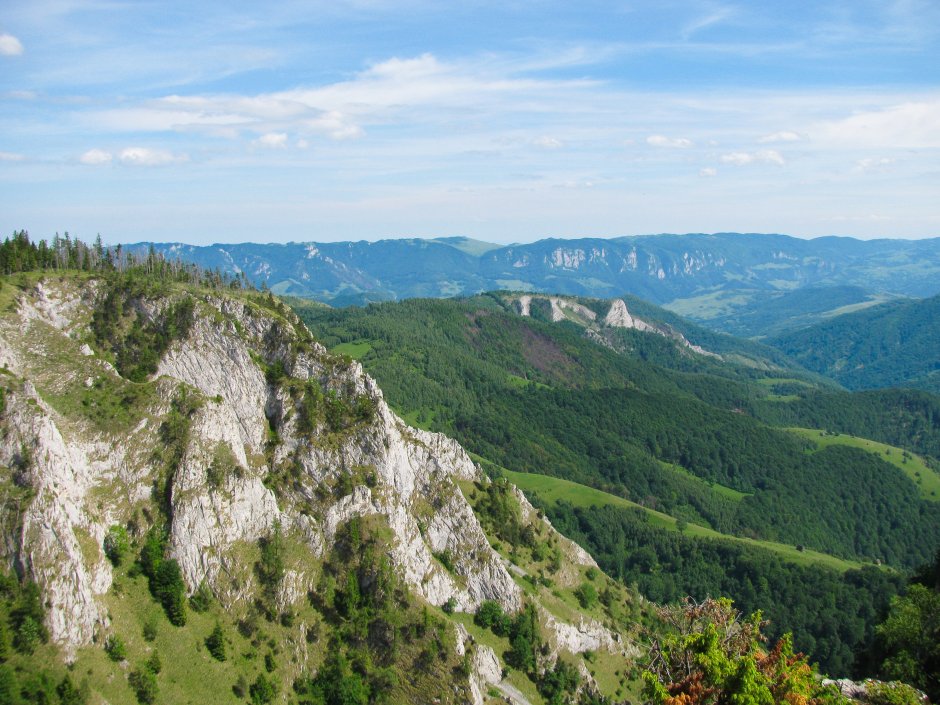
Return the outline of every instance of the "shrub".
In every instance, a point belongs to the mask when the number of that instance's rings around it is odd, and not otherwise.
[[[216,623],[214,629],[205,640],[205,644],[212,657],[223,663],[226,659],[226,655],[224,634],[219,623]]]
[[[104,539],[103,544],[104,553],[114,566],[116,567],[121,565],[130,549],[129,537],[125,528],[119,525],[112,525],[109,529]]]
[[[584,609],[588,609],[596,605],[598,598],[596,588],[589,582],[585,582],[577,589],[575,593],[580,605]]]
[[[156,701],[159,691],[156,675],[148,668],[145,666],[135,669],[128,677],[128,681],[136,696],[139,702],[145,705],[151,705]]]
[[[105,642],[104,650],[112,661],[119,662],[127,659],[126,647],[122,639],[116,635],[110,635]]]
[[[921,693],[914,688],[900,681],[885,682],[881,681],[866,681],[866,692],[865,699],[872,705],[923,705],[924,699]]]
[[[254,705],[265,705],[273,701],[277,695],[279,688],[276,679],[270,678],[262,672],[248,688],[251,701]]]
[[[186,622],[186,589],[178,563],[175,559],[167,559],[160,564],[154,579],[154,595],[159,599],[170,622],[176,626],[183,626]]]

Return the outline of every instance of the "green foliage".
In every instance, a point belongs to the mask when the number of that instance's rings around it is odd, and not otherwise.
[[[866,684],[865,700],[871,705],[925,705],[920,692],[905,683],[897,681],[887,682],[868,680]]]
[[[265,705],[274,701],[279,692],[280,688],[276,678],[267,676],[265,673],[261,673],[249,687],[250,702],[254,705]]]
[[[144,665],[133,670],[128,676],[128,681],[135,694],[138,701],[144,705],[151,705],[156,702],[159,694],[159,687],[155,673],[150,670],[146,665]]]
[[[887,619],[878,628],[878,656],[882,659],[881,671],[885,677],[901,680],[922,689],[933,702],[940,698],[940,584],[929,587],[918,583],[913,583],[909,587],[906,595],[893,598]],[[940,552],[937,553],[937,565],[940,565]]]
[[[145,640],[152,643],[156,638],[158,633],[157,620],[153,618],[148,618],[145,622],[142,628],[142,635]]]
[[[125,276],[113,276],[108,279],[93,313],[91,328],[98,346],[113,353],[117,370],[124,377],[135,382],[141,382],[156,371],[159,361],[172,342],[186,337],[193,323],[195,306],[193,298],[187,295],[178,301],[169,304],[163,312],[150,319],[144,319],[137,304],[147,296],[162,292],[154,291],[152,282],[129,274]]]
[[[598,600],[598,596],[596,588],[589,582],[583,582],[574,593],[583,609],[589,609],[595,606]]]
[[[507,664],[525,673],[535,680],[538,667],[538,654],[542,644],[538,621],[538,616],[534,605],[529,604],[515,616],[509,631],[510,649],[504,655],[504,659]]]
[[[575,508],[565,501],[545,507],[553,526],[585,547],[609,575],[634,586],[651,600],[663,603],[675,602],[688,595],[699,601],[716,594],[732,594],[745,612],[763,611],[770,620],[768,630],[771,638],[780,638],[785,630],[793,633],[796,647],[818,661],[825,672],[845,677],[854,673],[855,652],[869,642],[890,601],[903,585],[903,577],[873,567],[843,572],[789,562],[774,553],[739,544],[679,534],[652,525],[643,510],[612,507]]]
[[[512,620],[503,610],[502,606],[497,602],[493,600],[484,600],[480,605],[474,617],[474,623],[481,627],[489,629],[498,636],[508,636],[512,626]]]
[[[159,566],[153,582],[155,597],[160,601],[169,620],[174,626],[183,626],[186,622],[186,588],[179,565],[175,559],[165,559]]]
[[[279,524],[275,524],[270,535],[259,540],[260,554],[259,560],[255,565],[255,572],[261,585],[265,598],[268,602],[269,606],[273,607],[276,597],[277,590],[284,575],[285,570],[284,559],[284,542]]]
[[[923,537],[940,538],[940,507],[925,506],[909,478],[875,457],[864,459],[846,449],[814,455],[804,454],[804,442],[756,420],[827,428],[824,423],[798,424],[793,419],[811,411],[811,402],[824,397],[828,415],[848,419],[862,416],[853,406],[877,409],[877,423],[905,434],[893,444],[907,448],[916,437],[940,447],[940,404],[923,408],[880,396],[878,400],[816,390],[806,383],[806,402],[767,402],[768,388],[759,382],[767,373],[717,362],[693,374],[637,360],[598,345],[570,328],[508,314],[499,295],[452,301],[417,300],[341,311],[320,308],[300,311],[303,317],[327,344],[368,340],[371,347],[361,360],[396,408],[432,420],[431,429],[450,433],[473,452],[508,469],[560,476],[605,490],[718,531],[800,545],[850,558],[876,559],[906,568],[926,560]],[[529,381],[521,387],[507,377]],[[734,490],[733,498],[717,486]]]
[[[127,650],[123,640],[117,635],[110,635],[106,640],[104,647],[104,649],[108,656],[113,661],[118,662],[126,660],[127,656]]]
[[[940,537],[940,505],[922,500],[913,481],[883,459],[844,448],[808,453],[806,442],[771,426],[828,428],[883,442],[940,459],[940,400],[924,393],[904,391],[849,393],[819,387],[803,376],[713,361],[703,361],[633,331],[615,341],[627,354],[595,345],[575,327],[522,318],[508,311],[499,294],[459,300],[411,300],[352,309],[299,309],[303,318],[327,345],[358,343],[361,363],[376,378],[393,407],[435,430],[449,433],[482,458],[509,469],[567,478],[669,514],[681,521],[733,535],[797,545],[847,559],[908,568],[927,560]],[[594,512],[569,509],[562,524],[555,508],[551,521],[591,551],[609,573],[637,586],[651,599],[670,601],[684,596],[731,595],[747,610],[767,609],[776,636],[792,628],[796,644],[829,670],[843,676],[852,673],[855,649],[867,642],[901,579],[877,570],[837,572],[793,565],[753,548],[696,540],[689,527],[681,536],[655,530],[642,515],[608,509]],[[504,545],[523,546],[523,526],[505,492],[496,484],[477,489],[476,509],[489,536]],[[728,347],[731,343],[716,336],[694,341],[713,351],[754,357],[760,350]],[[631,312],[655,320],[658,313],[631,299]]]
[[[214,604],[215,599],[211,589],[204,580],[189,598],[189,605],[196,613],[205,613]]]
[[[103,546],[104,553],[114,566],[117,567],[121,565],[130,549],[130,541],[125,527],[118,525],[112,525],[109,529],[104,539]]]
[[[89,690],[87,682],[83,682],[80,686],[76,687],[69,674],[66,674],[55,690],[61,705],[85,705],[89,699]],[[2,697],[0,693],[0,702],[3,702]]]
[[[922,300],[900,300],[831,318],[813,326],[773,338],[769,342],[811,370],[831,377],[847,388],[858,389],[881,387],[914,387],[940,394],[940,375],[936,372],[940,366],[940,338],[936,324],[940,314],[940,295]]]
[[[9,647],[12,637],[12,645],[19,654],[30,655],[41,645],[48,641],[49,636],[44,624],[45,615],[38,586],[31,582],[21,582],[15,576],[0,573],[0,662],[8,659],[11,655]]]
[[[216,660],[221,662],[226,660],[226,654],[225,637],[221,625],[217,622],[213,630],[205,640],[205,644],[209,652]]]
[[[761,649],[761,618],[758,612],[742,622],[728,599],[710,600],[698,604],[688,600],[682,607],[661,609],[661,617],[673,630],[665,636],[652,641],[644,680],[646,685],[644,695],[655,705],[784,705],[803,705],[845,701],[830,689],[823,688],[803,656],[794,653],[788,636],[783,637],[769,653]]]
[[[243,477],[245,470],[239,464],[232,451],[230,446],[224,442],[220,442],[216,446],[213,452],[213,456],[207,471],[207,480],[210,486],[216,489],[223,487],[228,478],[233,476],[237,478]]]
[[[581,680],[578,670],[568,662],[559,660],[552,669],[546,669],[539,679],[537,684],[539,692],[544,699],[547,705],[565,705],[577,690]]]
[[[371,690],[368,680],[364,679],[361,674],[353,670],[349,660],[339,651],[331,652],[314,679],[307,682],[301,681],[295,684],[295,691],[302,696],[310,696],[305,702],[327,705],[367,705],[370,700]]]
[[[153,527],[146,536],[138,560],[142,572],[148,577],[150,590],[153,597],[160,602],[169,621],[176,626],[183,626],[186,622],[186,588],[177,560],[165,558],[166,534],[162,528]]]

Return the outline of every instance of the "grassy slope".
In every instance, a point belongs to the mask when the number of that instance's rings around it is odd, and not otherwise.
[[[928,467],[923,458],[908,452],[898,447],[859,437],[838,433],[831,433],[820,429],[798,428],[790,428],[789,430],[815,443],[818,450],[835,445],[847,446],[866,450],[897,467],[916,484],[922,496],[929,501],[940,501],[940,474]]]
[[[676,518],[602,491],[562,479],[526,473],[505,471],[507,477],[523,491],[535,494],[545,501],[552,502],[564,500],[575,506],[585,507],[610,505],[644,510],[653,526],[672,531],[678,531]],[[758,547],[776,553],[788,561],[803,565],[820,565],[841,571],[862,567],[863,563],[842,559],[812,550],[799,551],[793,546],[775,542],[730,536],[690,522],[685,529],[685,534],[711,539],[736,542]]]

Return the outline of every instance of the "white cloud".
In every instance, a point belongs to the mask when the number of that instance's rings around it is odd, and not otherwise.
[[[22,161],[24,160],[24,156],[20,154],[8,152],[4,152],[0,151],[0,162],[6,161],[9,162]]]
[[[762,150],[755,152],[735,152],[723,155],[720,158],[723,163],[731,164],[737,166],[742,166],[761,163],[768,164],[784,165],[785,161],[781,154],[775,150]]]
[[[791,131],[779,131],[764,136],[759,139],[759,143],[769,143],[792,142],[801,141],[802,137],[798,133]]]
[[[369,125],[453,126],[459,118],[493,114],[503,119],[514,113],[527,117],[577,111],[579,92],[597,83],[585,80],[550,80],[518,76],[518,68],[488,60],[468,60],[464,62],[442,62],[429,53],[413,58],[394,58],[375,64],[347,80],[315,87],[249,95],[172,95],[131,106],[82,113],[82,118],[90,127],[128,132],[196,132],[224,136],[288,132],[304,137],[320,134],[336,141],[362,137]]]
[[[563,142],[554,137],[542,136],[533,140],[534,145],[547,149],[558,149],[563,147]]]
[[[80,162],[87,165],[101,165],[110,163],[114,156],[109,152],[95,148],[87,151],[81,155]]]
[[[14,36],[3,32],[0,36],[0,55],[7,56],[17,56],[22,54],[24,50],[22,43]]]
[[[287,145],[288,135],[285,133],[266,133],[254,141],[257,146],[274,149],[284,149]]]
[[[861,159],[856,162],[856,170],[862,172],[871,170],[886,166],[895,163],[893,159],[885,157],[880,158],[865,158]]]
[[[694,145],[691,140],[684,138],[671,138],[661,135],[653,135],[646,138],[646,141],[649,145],[658,147],[679,148],[688,148]]]
[[[139,166],[159,166],[188,161],[188,155],[175,155],[170,152],[163,150],[157,150],[141,147],[130,147],[122,150],[119,155],[120,161],[125,164]]]
[[[812,128],[812,136],[831,145],[847,145],[868,147],[919,148],[940,148],[940,99],[927,101],[908,102],[878,110],[860,112],[844,119],[820,123]]]
[[[718,173],[717,169],[711,167],[702,168],[699,172],[699,176],[705,178],[710,178],[715,177]]]

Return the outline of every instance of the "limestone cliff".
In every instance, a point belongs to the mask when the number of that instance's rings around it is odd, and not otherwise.
[[[356,362],[330,354],[312,338],[292,312],[272,299],[243,293],[233,296],[181,288],[164,292],[128,294],[123,310],[141,327],[157,321],[182,300],[192,300],[192,322],[162,352],[154,373],[135,383],[119,375],[113,354],[93,330],[105,285],[94,279],[49,278],[18,291],[0,318],[0,361],[5,400],[0,415],[0,485],[5,495],[1,517],[3,561],[38,584],[46,601],[49,635],[69,652],[108,633],[109,617],[101,598],[111,587],[114,569],[101,548],[110,526],[127,526],[137,538],[158,521],[167,521],[169,555],[177,560],[189,593],[206,586],[226,607],[246,604],[258,592],[257,577],[242,551],[277,530],[298,547],[278,588],[277,602],[288,607],[316,588],[311,562],[329,552],[340,527],[354,517],[378,517],[392,532],[387,554],[410,589],[429,604],[472,612],[485,600],[495,600],[512,613],[524,604],[519,578],[491,543],[457,483],[486,483],[481,470],[453,439],[408,427],[385,403],[382,392]],[[626,650],[621,638],[598,622],[587,619],[566,621],[542,608],[542,621],[553,651]],[[520,492],[517,498],[525,521],[538,521],[564,545],[570,565],[595,567],[592,558],[539,520]],[[484,685],[498,678],[498,658],[481,645],[474,653],[477,701]]]

